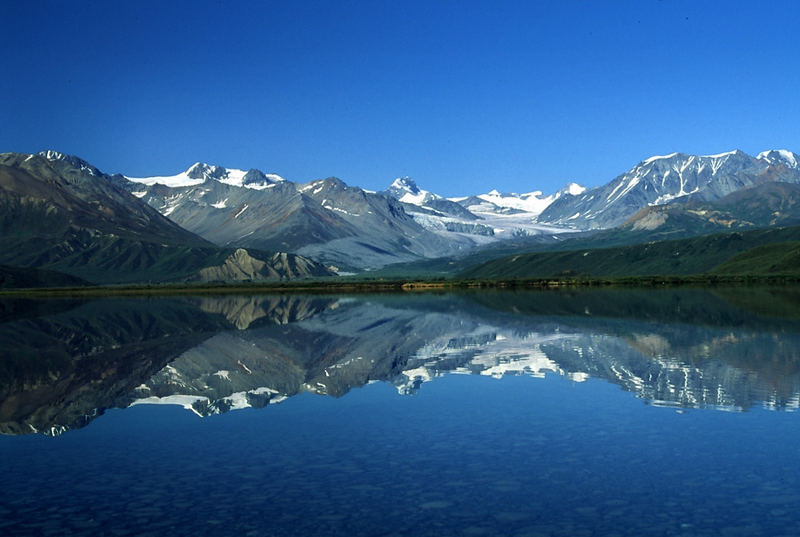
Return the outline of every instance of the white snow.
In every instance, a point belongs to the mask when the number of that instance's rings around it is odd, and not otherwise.
[[[161,184],[171,188],[175,188],[200,185],[205,182],[205,178],[193,179],[188,177],[185,172],[184,172],[171,176],[157,176],[140,178],[126,177],[129,181],[150,186],[157,184]]]
[[[419,194],[415,194],[408,192],[402,196],[399,200],[404,203],[407,203],[416,205],[420,205],[426,201],[426,196],[427,192],[421,191],[420,190]]]
[[[230,410],[235,410],[247,408],[251,406],[247,399],[247,392],[236,392],[225,398],[223,400],[231,405]]]
[[[622,187],[623,183],[624,182],[620,180],[617,185],[608,196],[605,201],[610,201],[611,199],[618,190]],[[590,200],[592,199],[594,198],[590,198]]]
[[[206,402],[210,400],[206,397],[202,396],[184,395],[177,394],[163,397],[154,396],[138,399],[132,402],[130,406],[142,404],[169,405],[178,405],[188,410],[190,410],[199,416],[202,415],[194,409],[192,405],[197,402],[205,401]]]
[[[573,195],[577,195],[581,194],[586,191],[586,187],[583,186],[576,183],[569,183],[566,188],[567,193]]]
[[[226,203],[228,199],[227,197],[226,199],[216,203],[210,205],[215,208],[220,209],[226,208]]]
[[[198,162],[185,171],[171,176],[157,176],[138,178],[130,177],[126,177],[129,181],[150,186],[156,184],[160,184],[172,188],[195,186],[205,183],[210,178],[210,174],[217,173],[222,169],[223,173],[222,178],[216,179],[221,183],[232,186],[241,187],[257,190],[262,190],[274,186],[274,183],[285,181],[281,176],[274,174],[264,174],[271,183],[267,184],[242,184],[247,171],[236,169],[227,169],[215,166],[210,166]],[[192,178],[188,176],[196,168],[204,169],[208,168],[209,175],[198,178]]]
[[[527,212],[531,216],[538,216],[542,212],[557,198],[556,194],[544,197],[542,191],[536,191],[520,194],[502,194],[496,190],[491,190],[489,193],[477,195],[478,198],[493,204],[498,207],[511,208]]]
[[[147,193],[146,191],[141,191],[139,192],[132,192],[130,193],[138,198],[141,198],[145,196]]]
[[[393,182],[390,187],[401,190],[406,192],[399,198],[400,202],[416,205],[422,205],[427,202],[436,199],[441,199],[441,196],[419,188],[409,177],[405,177],[401,178],[396,178]]]
[[[323,202],[322,207],[329,210],[339,212],[345,214],[349,216],[361,216],[360,214],[352,213],[342,209],[325,204],[326,200],[324,201]]]
[[[642,162],[642,164],[648,164],[656,160],[667,159],[674,157],[678,155],[678,152],[676,152],[666,155],[658,155],[652,156]]]
[[[248,207],[248,206],[246,203],[243,208],[237,212],[234,216],[234,218],[238,218]]]
[[[738,150],[732,150],[734,151],[730,151],[717,154],[709,155],[703,155],[702,157],[708,158],[712,158],[716,159],[732,155],[738,152],[736,151]]]
[[[757,159],[764,159],[770,162],[774,162],[775,158],[771,158],[770,153],[775,153],[792,168],[798,168],[798,155],[790,151],[783,149],[778,149],[776,150],[771,150],[763,151],[757,155]]]

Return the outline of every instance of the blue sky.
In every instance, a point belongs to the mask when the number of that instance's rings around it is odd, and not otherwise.
[[[224,2],[30,2],[7,2],[0,23],[4,76],[0,78],[0,151],[34,152],[47,147],[80,156],[107,172],[137,176],[175,174],[197,161],[245,169],[253,167],[300,182],[335,175],[350,184],[382,190],[397,176],[412,176],[421,187],[449,196],[489,191],[553,191],[570,180],[592,186],[605,183],[648,156],[676,151],[706,155],[738,148],[752,154],[768,148],[786,148],[800,153],[800,38],[797,31],[800,2],[607,1],[505,2],[436,1]]]

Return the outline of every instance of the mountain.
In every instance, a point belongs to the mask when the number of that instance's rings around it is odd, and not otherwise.
[[[444,217],[448,216],[468,220],[476,220],[481,219],[459,204],[418,187],[415,181],[408,177],[396,179],[384,193],[400,201],[407,212],[412,213],[418,212],[422,208],[428,209],[425,214]],[[425,226],[425,221],[421,222]]]
[[[563,188],[548,196],[543,195],[542,191],[536,191],[522,194],[510,193],[501,193],[495,189],[485,194],[463,198],[451,198],[474,213],[504,214],[527,213],[533,216],[537,216],[556,200],[567,194],[575,196],[584,192],[586,188],[575,183],[569,183]]]
[[[30,267],[57,271],[98,283],[195,280],[202,279],[201,269],[224,264],[235,249],[221,249],[170,220],[118,185],[122,177],[111,178],[79,158],[51,151],[38,154],[0,153],[0,263],[16,267]],[[299,264],[308,269],[307,275],[330,275],[329,271],[311,260],[301,260]],[[288,279],[299,274],[276,266],[267,278]],[[250,253],[262,257],[271,257],[273,253]]]
[[[404,205],[393,197],[350,186],[334,177],[298,184],[256,171],[232,170],[196,163],[189,170],[175,176],[143,178],[120,178],[117,183],[180,225],[221,246],[253,248],[293,252],[345,270],[364,270],[398,262],[449,254],[472,247],[477,242],[466,235],[452,235],[427,229],[406,213]],[[247,177],[255,178],[263,176],[267,180],[251,181]]]
[[[109,176],[79,158],[49,151],[9,167],[19,169],[36,165],[35,173],[66,174],[74,180],[55,195],[54,184],[36,186],[39,190],[70,207],[50,210],[29,202],[34,194],[15,191],[9,174],[4,213],[7,249],[0,263],[56,270],[99,282],[113,269],[116,281],[169,280],[240,277],[277,277],[275,272],[260,269],[276,261],[274,251],[289,253],[345,273],[377,270],[388,265],[408,266],[429,259],[461,260],[473,252],[487,257],[519,248],[569,248],[570,239],[587,240],[576,231],[603,231],[591,239],[608,246],[689,236],[725,230],[796,224],[797,187],[800,183],[800,156],[785,150],[771,150],[753,157],[737,151],[708,156],[679,154],[650,157],[606,185],[590,189],[571,183],[548,196],[537,190],[521,194],[493,191],[483,194],[448,199],[419,187],[411,177],[397,178],[384,192],[370,192],[331,177],[301,184],[254,169],[231,169],[197,162],[183,172],[170,176],[140,177]],[[50,236],[47,241],[13,230],[27,230]],[[76,189],[89,197],[73,200]],[[298,274],[290,271],[279,276],[290,279]],[[237,252],[240,247],[258,263]],[[292,266],[312,267],[304,261]],[[59,240],[51,235],[68,233]]]
[[[157,241],[190,246],[211,246],[208,242],[177,225],[123,190],[116,187],[98,170],[81,159],[51,151],[35,155],[8,153],[0,154],[0,231],[20,237],[42,234],[49,236],[59,235],[68,230],[84,230],[92,234]]]
[[[654,240],[692,234],[696,235],[732,229],[740,229],[800,225],[800,184],[769,182],[736,191],[716,200],[705,202],[692,199],[645,207],[636,213],[615,231],[622,232],[648,231],[648,240]]]
[[[546,197],[539,191],[520,195],[514,193],[502,194],[495,190],[482,195],[448,199],[419,188],[411,178],[398,178],[384,193],[393,197],[402,203],[406,212],[410,215],[422,226],[433,231],[480,236],[484,239],[475,238],[475,247],[479,248],[498,241],[506,241],[522,237],[548,235],[567,232],[571,230],[536,223],[536,218],[547,205],[567,192],[583,192],[583,187],[572,183],[555,193]]]
[[[713,201],[733,192],[767,182],[800,183],[799,156],[785,150],[775,150],[761,153],[755,158],[737,150],[716,155],[700,156],[675,153],[669,155],[650,157],[605,185],[587,190],[577,195],[566,195],[552,202],[539,216],[537,221],[550,224],[572,226],[578,229],[597,229],[614,227],[623,223],[641,209],[651,205],[660,205],[679,199],[690,199],[698,201]]]

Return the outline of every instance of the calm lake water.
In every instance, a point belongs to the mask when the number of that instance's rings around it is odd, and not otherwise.
[[[0,535],[154,535],[321,536],[335,535],[681,536],[800,535],[800,376],[800,288],[774,288],[547,291],[450,294],[345,296],[244,296],[85,300],[1,300],[0,314]]]

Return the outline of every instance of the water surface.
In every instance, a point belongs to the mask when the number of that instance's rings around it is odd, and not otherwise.
[[[630,535],[790,535],[800,533],[800,471],[796,464],[800,432],[796,409],[800,400],[800,291],[787,287],[776,289],[593,290],[445,295],[319,297],[279,296],[33,301],[0,302],[0,439],[0,532],[13,535]]]

